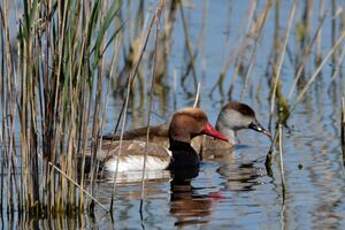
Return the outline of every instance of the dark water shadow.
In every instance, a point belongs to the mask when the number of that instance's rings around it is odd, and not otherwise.
[[[177,219],[174,224],[175,226],[182,227],[187,225],[202,224],[209,222],[207,218],[211,213],[212,202],[208,199],[204,197],[200,197],[196,195],[195,189],[191,183],[193,178],[196,178],[199,174],[199,168],[188,170],[181,170],[173,172],[174,177],[170,184],[171,191],[170,202],[170,214]]]

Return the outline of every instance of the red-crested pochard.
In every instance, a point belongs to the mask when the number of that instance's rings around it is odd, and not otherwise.
[[[270,132],[264,128],[257,119],[254,110],[247,105],[236,101],[231,101],[222,107],[217,119],[215,128],[222,133],[228,138],[229,142],[225,142],[209,137],[201,136],[192,140],[191,144],[198,153],[202,152],[202,158],[209,158],[223,154],[225,150],[231,149],[235,143],[235,133],[240,130],[245,129],[251,129],[264,134],[270,138],[271,138]],[[168,146],[168,130],[169,126],[166,124],[159,125],[150,127],[150,141],[164,146]],[[147,127],[144,127],[131,130],[124,133],[123,139],[128,140],[136,139],[137,140],[145,140]],[[103,140],[118,140],[120,136],[103,136]]]
[[[263,127],[257,119],[254,111],[252,108],[245,104],[234,101],[232,101],[223,106],[218,116],[216,123],[216,129],[225,135],[230,141],[226,143],[219,142],[212,138],[207,137],[203,138],[202,149],[202,154],[206,157],[210,157],[215,156],[218,154],[222,155],[223,150],[231,148],[236,144],[235,137],[237,131],[245,129],[251,129],[256,131],[262,133],[267,136],[271,139],[272,138],[271,134],[268,130]]]
[[[145,151],[147,151],[146,166],[146,170],[159,170],[168,169],[172,170],[193,168],[199,166],[199,156],[195,150],[191,146],[191,140],[195,137],[204,134],[224,141],[228,141],[228,138],[218,131],[217,132],[208,121],[206,114],[200,108],[187,108],[175,113],[172,118],[167,132],[169,140],[169,149],[156,143],[148,143],[146,150],[145,147],[145,141],[135,140],[127,140],[123,141],[121,155],[118,163],[119,142],[115,142],[111,140],[103,140],[101,148],[101,155],[103,155],[103,166],[106,171],[115,171],[118,164],[118,172],[142,170],[144,161]]]

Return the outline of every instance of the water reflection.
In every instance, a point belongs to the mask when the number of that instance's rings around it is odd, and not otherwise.
[[[217,171],[219,174],[227,178],[228,178],[226,184],[226,189],[232,191],[253,191],[258,182],[258,179],[263,176],[261,170],[255,167],[254,163],[245,163],[243,164],[238,165],[230,164],[226,164],[219,168]]]
[[[174,225],[177,226],[181,226],[193,224],[200,224],[208,222],[208,217],[211,213],[212,201],[207,198],[197,196],[194,188],[191,184],[192,178],[195,178],[199,174],[199,169],[193,169],[191,170],[187,170],[174,172],[174,178],[171,183],[170,211],[171,214],[177,219]]]
[[[238,228],[245,226],[252,226],[256,223],[261,223],[263,227],[277,226],[280,215],[280,198],[270,178],[265,174],[263,161],[253,154],[253,148],[240,148],[235,152],[226,154],[221,158],[203,162],[199,168],[170,172],[162,177],[146,179],[144,193],[141,190],[142,186],[140,182],[119,177],[124,182],[116,185],[115,203],[114,208],[115,212],[108,214],[96,206],[94,215],[66,216],[43,217],[39,219],[25,218],[12,220],[25,228],[36,229],[53,227],[57,229],[99,228],[103,229],[122,228],[136,229],[140,228],[151,229],[165,229],[174,226],[188,228],[198,226],[216,227],[221,225],[225,228]],[[100,202],[108,207],[113,190],[113,174],[97,182],[94,189],[95,195]],[[144,201],[141,195],[144,194]]]
[[[268,175],[264,167],[266,149],[262,148],[254,148],[247,145],[236,145],[236,147],[232,149],[227,151],[212,160],[219,164],[219,168],[215,171],[226,180],[224,189],[230,191],[254,191],[257,184],[260,183],[260,179]]]
[[[24,215],[19,215],[9,216],[6,222],[0,222],[1,229],[59,229],[84,229],[88,226],[96,223],[94,217],[82,214],[76,215],[78,214],[66,215],[61,215],[57,214],[39,218],[34,218],[26,213],[22,214]]]

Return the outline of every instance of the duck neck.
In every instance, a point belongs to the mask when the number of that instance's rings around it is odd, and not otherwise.
[[[232,129],[223,125],[219,122],[217,120],[216,126],[217,127],[215,127],[217,131],[219,131],[225,135],[228,139],[228,140],[231,145],[235,145],[236,144],[235,137],[235,131]]]
[[[168,148],[172,151],[177,150],[185,150],[187,152],[193,149],[194,150],[191,146],[192,145],[188,142],[185,142],[177,140],[175,140],[171,138],[170,137],[169,144],[170,142],[170,147]]]
[[[190,143],[176,140],[171,139],[170,137],[170,145],[169,149],[172,153],[172,160],[168,168],[171,170],[176,170],[187,169],[198,168],[199,166],[199,162],[200,160],[198,155],[191,145]]]

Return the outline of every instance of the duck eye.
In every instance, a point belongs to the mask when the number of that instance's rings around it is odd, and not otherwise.
[[[251,122],[248,127],[248,128],[256,130],[258,129],[257,125],[255,123]]]

